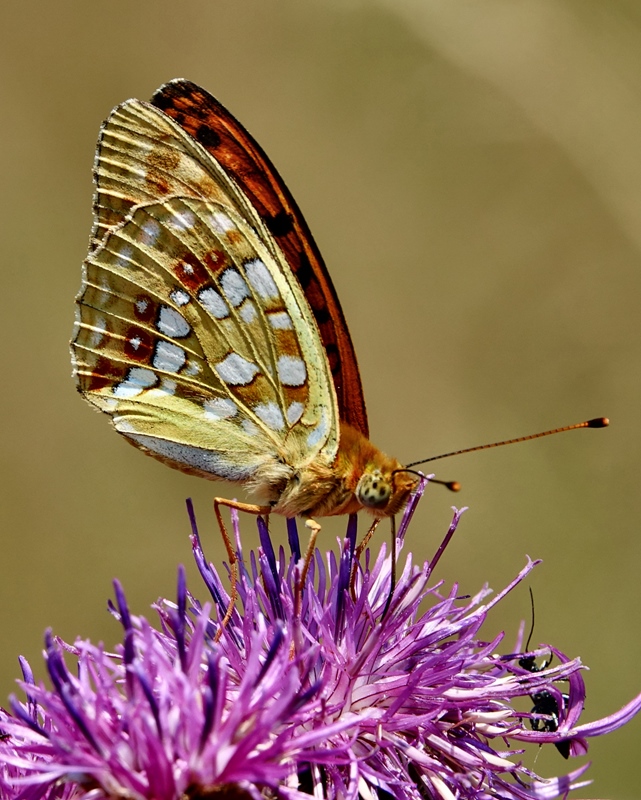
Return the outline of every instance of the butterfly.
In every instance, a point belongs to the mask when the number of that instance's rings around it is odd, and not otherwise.
[[[416,485],[416,477],[369,442],[366,408],[354,348],[332,281],[300,210],[268,157],[241,124],[205,90],[179,78],[159,88],[149,103],[132,99],[116,107],[101,128],[95,160],[94,226],[77,302],[71,357],[78,390],[94,407],[107,414],[116,430],[140,450],[186,473],[243,484],[261,503],[256,508],[305,519],[313,529],[315,518],[367,509],[377,517],[391,517],[401,510]]]

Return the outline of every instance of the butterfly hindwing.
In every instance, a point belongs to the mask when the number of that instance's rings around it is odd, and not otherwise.
[[[338,401],[341,419],[368,437],[367,414],[355,352],[343,313],[329,274],[302,214],[278,172],[260,146],[241,124],[210,94],[192,82],[176,79],[161,87],[153,96],[152,103],[175,121],[208,151],[241,188],[262,221],[273,236],[304,291],[317,323],[330,365]]]
[[[114,111],[102,129],[96,159],[95,233],[85,266],[73,350],[78,386],[88,400],[111,416],[115,427],[136,445],[184,470],[234,480],[246,480],[264,461],[285,458],[292,464],[321,455],[331,463],[338,445],[338,411],[327,360],[305,296],[276,244],[241,189],[200,145],[157,109],[138,101],[128,101]]]

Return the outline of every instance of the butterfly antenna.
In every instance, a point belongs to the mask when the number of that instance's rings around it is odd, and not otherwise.
[[[448,489],[453,492],[458,492],[461,488],[461,484],[457,481],[445,481],[433,478],[429,482],[439,484],[444,486]]]
[[[409,468],[433,461],[457,455],[518,443],[540,438],[551,435],[582,428],[601,428],[609,426],[609,419],[604,417],[599,417],[571,425],[542,432],[512,439],[481,445],[450,452],[411,463],[406,466],[405,470],[409,472]]]
[[[428,482],[439,484],[444,486],[453,492],[458,492],[461,488],[461,484],[457,481],[444,481],[431,477]],[[423,473],[406,467],[393,470],[392,477],[397,474],[405,472],[416,475],[420,478],[424,478],[426,477]]]

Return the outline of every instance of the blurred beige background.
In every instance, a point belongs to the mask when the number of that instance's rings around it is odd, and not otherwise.
[[[332,273],[359,355],[374,442],[404,461],[605,414],[613,420],[608,431],[587,431],[441,463],[438,474],[464,483],[459,497],[434,487],[423,503],[408,546],[421,557],[431,556],[448,524],[452,501],[470,506],[438,575],[472,593],[486,581],[499,590],[522,568],[526,553],[545,560],[531,580],[536,600],[536,642],[550,642],[589,665],[586,721],[613,711],[641,690],[641,551],[638,488],[641,477],[641,4],[628,0],[418,1],[406,0],[231,0],[71,2],[4,0],[0,8],[2,335],[2,542],[0,698],[12,691],[19,653],[28,656],[40,671],[42,634],[47,626],[70,641],[78,635],[115,644],[120,632],[104,609],[114,575],[122,579],[134,611],[146,614],[157,595],[173,595],[177,562],[191,565],[184,497],[193,496],[211,559],[221,558],[211,511],[211,496],[232,489],[183,476],[133,450],[76,395],[70,376],[68,341],[91,222],[91,168],[98,127],[113,106],[131,96],[147,99],[161,83],[180,75],[202,84],[232,110],[264,146],[299,201]],[[591,744],[593,783],[581,797],[637,798],[637,773],[641,718],[625,730]],[[504,652],[510,652],[519,621],[531,613],[524,586],[492,617],[487,636],[507,630]],[[535,766],[544,774],[562,773],[568,766],[552,748],[542,751]],[[326,534],[328,545],[343,523]]]

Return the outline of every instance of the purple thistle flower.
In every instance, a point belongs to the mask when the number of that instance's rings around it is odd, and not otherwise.
[[[564,756],[585,754],[588,738],[617,729],[641,709],[641,695],[611,717],[580,725],[585,694],[580,661],[549,647],[529,653],[496,654],[504,634],[487,643],[478,634],[491,608],[528,575],[537,562],[529,561],[513,581],[490,601],[487,586],[471,599],[432,583],[432,571],[459,522],[459,511],[434,559],[418,567],[408,555],[386,614],[391,575],[385,549],[356,558],[356,518],[351,518],[340,555],[316,553],[301,591],[298,587],[302,568],[296,525],[288,523],[291,558],[274,551],[265,523],[258,519],[261,547],[243,563],[237,515],[232,516],[241,565],[240,600],[225,628],[219,627],[229,602],[220,577],[204,557],[191,508],[193,555],[213,601],[203,606],[187,592],[183,568],[179,570],[177,602],[159,601],[160,631],[129,611],[121,586],[115,582],[116,604],[110,609],[124,628],[124,641],[115,654],[83,640],[72,646],[46,634],[46,661],[52,689],[35,683],[27,662],[21,661],[26,702],[11,698],[12,714],[0,710],[0,797],[9,800],[228,800],[277,797],[300,800],[310,797],[380,800],[557,798],[580,786],[587,764],[561,777],[544,780],[525,767],[521,756],[525,743],[554,743]],[[407,505],[399,530],[400,547],[425,483]],[[535,661],[553,653],[557,665]],[[76,663],[71,671],[64,656]]]

